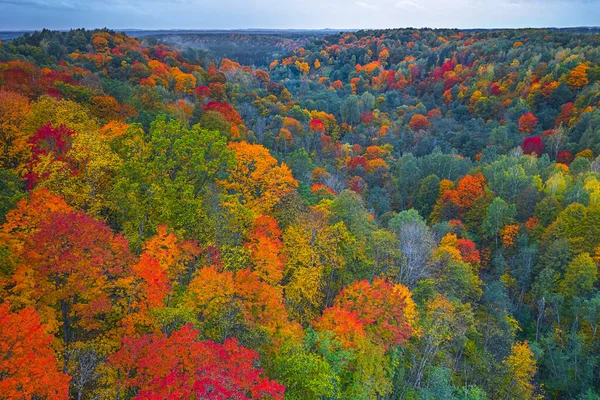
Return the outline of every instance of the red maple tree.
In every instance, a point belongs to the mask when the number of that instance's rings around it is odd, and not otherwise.
[[[137,338],[127,337],[123,339],[121,350],[109,357],[110,364],[120,372],[122,390],[134,390],[134,399],[176,399],[183,398],[222,399],[243,398],[254,399],[283,399],[285,387],[265,376],[261,368],[254,367],[258,360],[258,353],[240,346],[235,339],[226,340],[224,344],[218,344],[208,341],[197,341],[199,332],[189,325],[173,333],[168,337],[162,333],[148,334]]]
[[[46,333],[38,315],[32,306],[16,312],[11,312],[9,303],[0,304],[0,397],[8,399],[20,399],[43,398],[60,400],[68,398],[68,392],[70,377],[61,372],[51,346],[54,337]]]

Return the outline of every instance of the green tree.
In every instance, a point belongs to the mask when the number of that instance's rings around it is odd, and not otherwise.
[[[298,349],[284,352],[275,359],[275,375],[279,381],[286,386],[286,399],[297,400],[323,398],[334,399],[339,397],[336,394],[336,390],[339,383],[339,379],[328,362],[320,355],[301,349]]]
[[[586,297],[594,291],[594,287],[597,280],[598,272],[597,266],[588,253],[582,253],[575,258],[567,267],[563,279],[560,283],[561,292],[565,294],[568,297],[576,297],[574,296]]]
[[[516,212],[514,205],[509,205],[501,197],[496,197],[489,206],[486,213],[486,216],[482,224],[482,229],[486,238],[495,238],[495,244],[498,246],[499,233],[501,228],[512,220]]]
[[[432,174],[423,179],[420,183],[420,185],[416,195],[415,202],[415,209],[419,211],[420,214],[426,217],[430,215],[436,202],[439,192],[440,179],[435,175]]]
[[[196,125],[189,129],[182,126],[179,122],[160,116],[152,123],[147,141],[139,126],[134,126],[121,138],[114,143],[114,147],[123,160],[123,164],[117,174],[115,189],[113,193],[115,206],[124,230],[139,248],[142,242],[150,236],[158,225],[167,224],[189,236],[200,233],[210,224],[205,220],[208,218],[204,203],[208,187],[225,174],[233,159],[232,153],[227,149],[225,136],[216,131],[208,131]]]

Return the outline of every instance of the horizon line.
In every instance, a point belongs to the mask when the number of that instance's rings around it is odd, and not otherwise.
[[[405,29],[428,30],[533,30],[556,29],[562,30],[567,29],[600,29],[600,25],[578,25],[574,26],[556,26],[524,27],[429,27],[425,26],[421,27],[414,27],[410,26],[400,27],[381,27],[359,28],[262,28],[258,27],[252,28],[132,28],[116,28],[107,26],[90,28],[86,27],[56,28],[30,28],[8,29],[0,29],[0,33],[23,32],[25,33],[46,30],[64,32],[80,29],[91,30],[96,30],[107,29],[115,31],[183,31],[212,32],[219,31],[223,32],[240,31],[332,31],[336,32],[370,30],[388,30]]]

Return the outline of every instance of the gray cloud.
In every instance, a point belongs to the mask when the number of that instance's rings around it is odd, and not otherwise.
[[[171,28],[294,28],[379,28],[408,26],[451,27],[528,27],[596,25],[600,14],[600,0],[454,0],[450,2],[446,0],[214,0],[0,0],[0,29],[65,28],[84,26],[91,28],[95,27],[164,29]]]

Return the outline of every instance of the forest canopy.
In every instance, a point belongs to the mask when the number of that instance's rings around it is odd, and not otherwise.
[[[267,37],[247,42],[258,50],[216,55],[197,48],[170,45],[149,36],[137,39],[112,30],[74,30],[63,32],[44,30],[0,43],[0,397],[34,399],[201,399],[600,399],[600,89],[600,34],[555,30],[458,30],[407,29],[364,31],[292,39]]]

